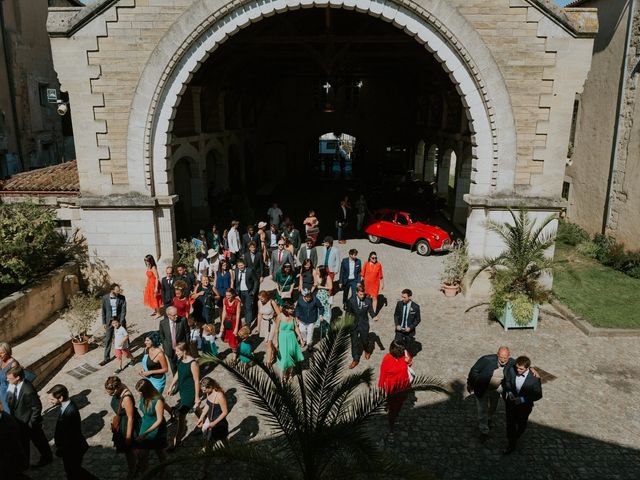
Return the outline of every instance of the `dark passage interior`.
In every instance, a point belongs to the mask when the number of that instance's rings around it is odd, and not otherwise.
[[[439,62],[420,43],[389,23],[362,13],[333,8],[310,8],[274,15],[239,32],[214,51],[193,77],[178,106],[171,135],[171,163],[174,192],[181,197],[176,207],[177,234],[182,238],[212,223],[225,224],[233,215],[245,223],[261,220],[269,202],[277,198],[297,224],[307,208],[314,207],[331,222],[339,197],[349,193],[354,201],[358,193],[366,193],[371,207],[396,206],[432,216],[441,210],[462,231],[466,220],[466,206],[461,197],[469,191],[471,149],[468,120],[458,92]],[[336,168],[327,168],[330,153],[323,149],[320,137],[328,135],[334,138],[356,137],[341,170],[339,148],[335,153]]]

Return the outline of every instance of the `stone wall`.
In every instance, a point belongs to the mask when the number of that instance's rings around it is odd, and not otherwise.
[[[0,340],[10,343],[30,333],[56,312],[65,306],[69,294],[77,292],[77,281],[78,269],[76,263],[70,262],[48,274],[34,284],[0,300]],[[76,282],[70,281],[65,282],[65,277],[69,275],[76,276]]]

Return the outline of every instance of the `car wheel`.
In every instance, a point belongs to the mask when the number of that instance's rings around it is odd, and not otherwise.
[[[373,235],[369,234],[368,237],[369,241],[372,243],[376,244],[380,243],[381,240],[380,237]]]
[[[420,240],[415,244],[415,248],[418,254],[422,256],[426,256],[430,255],[431,251],[431,249],[427,241],[425,240]]]

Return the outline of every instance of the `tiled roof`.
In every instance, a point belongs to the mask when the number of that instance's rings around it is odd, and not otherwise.
[[[0,192],[79,192],[79,180],[76,160],[72,160],[64,163],[27,172],[19,173],[4,181],[0,181]]]

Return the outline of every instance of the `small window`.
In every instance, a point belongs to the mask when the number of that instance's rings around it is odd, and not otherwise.
[[[408,220],[405,215],[399,214],[396,217],[396,222],[398,225],[402,225],[405,226],[409,224]]]
[[[566,199],[564,200],[569,200],[570,184],[570,183],[565,181],[564,183],[563,181],[562,194],[562,198]]]
[[[575,150],[575,141],[577,125],[577,119],[579,111],[580,102],[580,98],[576,94],[576,98],[574,101],[572,116],[570,134],[569,144],[568,148],[567,157],[570,158],[572,157]]]
[[[392,212],[391,212],[384,214],[384,216],[382,217],[382,221],[393,222],[394,220],[394,213]]]
[[[40,105],[43,107],[47,107],[49,104],[47,95],[47,91],[48,85],[43,83],[39,83],[38,85],[39,99]]]

